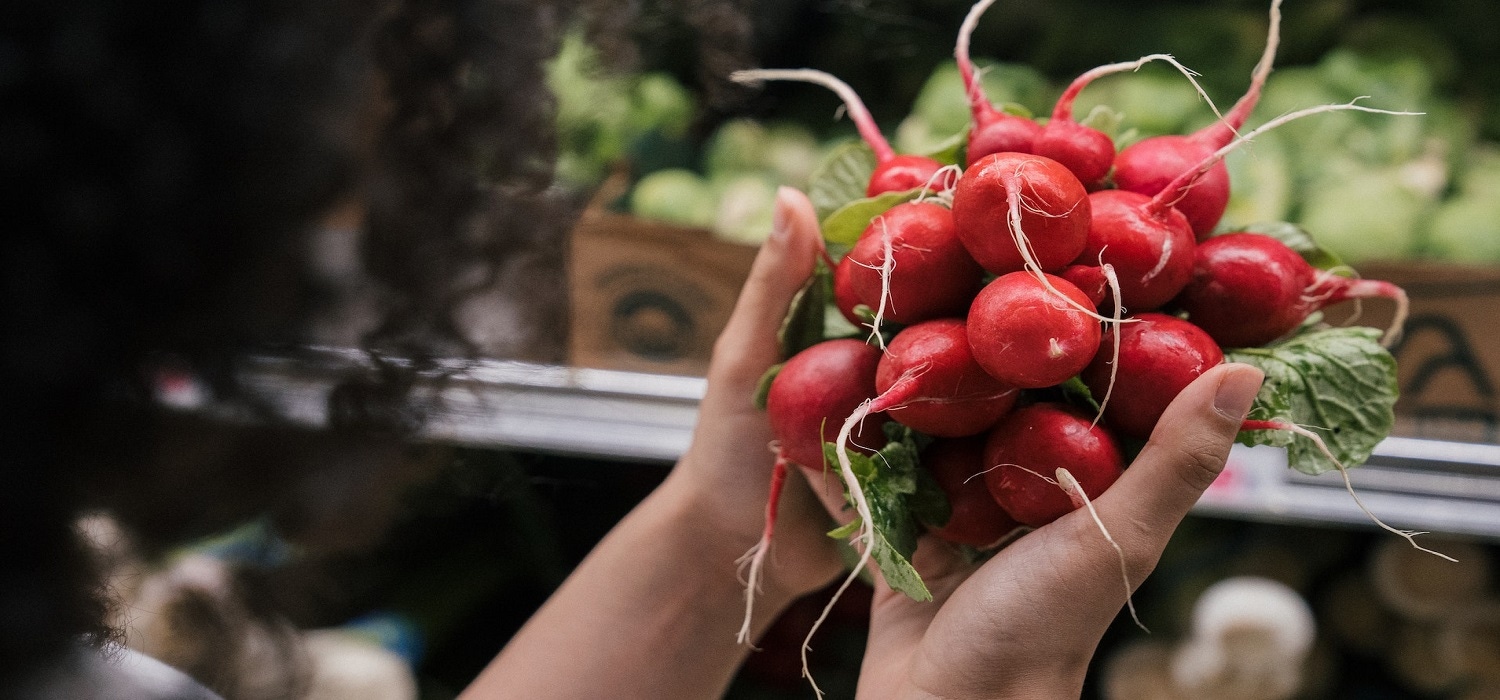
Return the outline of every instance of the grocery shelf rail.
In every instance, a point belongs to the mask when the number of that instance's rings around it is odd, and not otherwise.
[[[435,363],[429,381],[419,382],[411,397],[424,405],[426,418],[420,434],[427,439],[463,445],[642,462],[672,462],[687,448],[706,381],[699,378],[490,360]],[[1364,504],[1384,521],[1399,528],[1500,539],[1500,445],[1392,437],[1380,443],[1370,461],[1350,474]],[[1357,507],[1337,472],[1311,477],[1287,468],[1284,450],[1236,447],[1224,474],[1197,505],[1199,514],[1244,519],[1324,525],[1369,526],[1370,518]],[[364,353],[341,349],[318,349],[287,356],[259,356],[246,359],[241,378],[261,402],[282,418],[311,428],[327,424],[327,396],[336,384],[372,368]]]

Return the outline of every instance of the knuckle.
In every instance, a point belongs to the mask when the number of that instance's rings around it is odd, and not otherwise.
[[[1224,466],[1227,455],[1227,447],[1208,441],[1201,441],[1177,448],[1177,467],[1174,471],[1186,486],[1196,491],[1206,490],[1218,477]]]

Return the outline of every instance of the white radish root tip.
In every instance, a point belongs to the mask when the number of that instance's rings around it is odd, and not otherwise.
[[[1174,205],[1182,199],[1190,188],[1198,183],[1205,174],[1230,153],[1262,134],[1292,121],[1320,113],[1349,110],[1397,116],[1421,116],[1421,112],[1396,111],[1367,107],[1357,104],[1359,100],[1368,98],[1362,95],[1346,103],[1321,105],[1283,114],[1240,136],[1219,149],[1195,166],[1168,183],[1151,201],[1149,207],[1158,211]]]
[[[823,693],[813,678],[807,661],[812,638],[830,614],[834,606],[851,584],[869,564],[874,544],[871,510],[867,499],[853,471],[851,462],[846,451],[854,428],[869,415],[872,401],[866,400],[851,414],[841,427],[836,443],[836,453],[841,473],[861,524],[852,537],[852,541],[860,551],[860,556],[850,573],[842,582],[813,624],[805,638],[801,650],[802,674],[809,682],[818,698],[822,699]]]
[[[887,162],[894,156],[894,152],[860,97],[847,83],[823,70],[805,69],[761,69],[736,71],[730,74],[731,80],[743,84],[756,84],[766,81],[779,80],[817,84],[830,90],[840,97],[847,112],[864,141],[874,152],[878,162]]]
[[[1066,468],[1058,468],[1057,473],[1057,480],[1065,491],[1070,493],[1071,497],[1081,500],[1098,528],[1106,540],[1119,556],[1121,574],[1126,593],[1126,606],[1134,623],[1143,631],[1149,634],[1150,630],[1141,622],[1133,603],[1133,586],[1129,577],[1127,560],[1123,549],[1114,539],[1108,531],[1089,498],[1080,484]]]
[[[1104,397],[1100,402],[1098,411],[1090,426],[1091,429],[1097,426],[1102,417],[1111,397],[1116,382],[1121,344],[1121,328],[1123,324],[1123,304],[1118,278],[1112,265],[1102,263],[1102,257],[1103,251],[1101,249],[1101,266],[1110,287],[1115,304],[1115,310],[1112,322],[1113,328],[1112,358],[1110,362],[1110,371],[1109,382]]]
[[[1078,94],[1088,85],[1099,78],[1118,73],[1137,71],[1147,64],[1156,61],[1165,61],[1185,76],[1200,97],[1220,120],[1225,119],[1216,105],[1196,79],[1200,74],[1186,67],[1170,54],[1151,54],[1132,61],[1104,65],[1088,70],[1073,81],[1058,100],[1054,108],[1053,120],[1070,120],[1072,116],[1072,106]]]
[[[1334,456],[1321,436],[1302,426],[1281,421],[1246,421],[1253,424],[1252,429],[1284,430],[1312,441],[1319,450],[1338,470],[1351,497],[1362,512],[1381,528],[1404,538],[1416,549],[1449,561],[1456,561],[1452,557],[1421,546],[1416,542],[1415,537],[1426,532],[1404,530],[1392,527],[1381,520],[1364,504],[1355,491],[1346,466]]]

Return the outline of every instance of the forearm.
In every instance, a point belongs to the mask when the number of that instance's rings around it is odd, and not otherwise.
[[[730,541],[712,528],[710,514],[703,513],[689,491],[670,479],[616,526],[523,628],[463,695],[464,700],[487,698],[705,698],[721,696],[748,649],[735,641],[742,618],[743,591],[736,573],[736,558],[755,543]],[[788,594],[768,589],[757,600],[757,635],[791,600]]]

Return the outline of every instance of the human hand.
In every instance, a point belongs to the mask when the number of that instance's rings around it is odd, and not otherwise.
[[[954,548],[930,535],[923,537],[913,561],[935,598],[931,603],[918,603],[877,581],[868,644],[859,682],[861,698],[1078,698],[1086,670],[1101,637],[1126,602],[1125,579],[1136,587],[1151,573],[1175,528],[1222,468],[1236,433],[1262,380],[1262,372],[1245,364],[1225,364],[1208,371],[1180,393],[1160,420],[1146,447],[1118,481],[1092,503],[1121,552],[1108,543],[1088,511],[1082,508],[1016,540],[980,566],[968,564]]]
[[[692,442],[668,481],[681,483],[703,510],[700,520],[715,528],[705,535],[743,543],[746,550],[761,539],[775,454],[769,448],[774,437],[766,414],[752,403],[761,376],[774,364],[783,360],[776,336],[793,297],[810,277],[822,245],[816,214],[805,194],[784,186],[777,194],[772,235],[762,246],[724,330],[716,341]],[[791,470],[780,497],[772,555],[767,557],[762,586],[769,594],[785,594],[787,601],[827,584],[843,567],[835,542],[824,534],[833,526],[830,518],[798,470]]]

